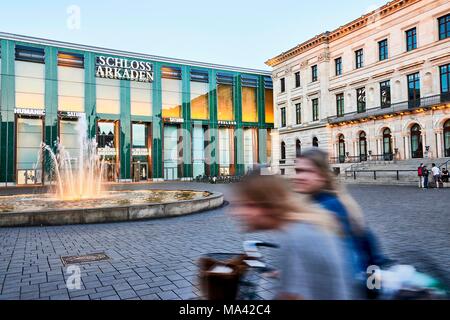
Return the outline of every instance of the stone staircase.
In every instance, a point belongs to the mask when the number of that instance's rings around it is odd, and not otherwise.
[[[439,166],[450,167],[450,158],[429,159],[426,158],[422,159],[411,159],[399,161],[368,161],[340,167],[341,171],[338,179],[346,183],[369,184],[409,185],[418,185],[417,169],[421,162],[431,170],[431,164],[435,163]],[[450,186],[447,182],[447,187],[450,187]]]

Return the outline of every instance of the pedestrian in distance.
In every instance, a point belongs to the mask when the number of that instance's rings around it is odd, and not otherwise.
[[[422,172],[422,173],[424,180],[424,189],[428,189],[429,170],[428,170],[427,166],[424,166]]]
[[[441,174],[440,170],[436,165],[434,162],[432,165],[432,170],[431,168],[434,183],[435,187],[435,188],[439,188],[440,180],[440,174]]]
[[[424,178],[422,173],[423,169],[423,163],[421,163],[417,170],[418,171],[419,183],[419,188],[424,188]]]

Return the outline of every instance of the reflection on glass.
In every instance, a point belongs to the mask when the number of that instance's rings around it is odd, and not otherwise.
[[[132,142],[133,148],[143,148],[147,147],[147,134],[146,125],[144,124],[138,124],[134,123],[133,125],[132,123]]]
[[[233,89],[232,85],[222,84],[217,84],[218,107],[218,120],[227,121],[234,121],[233,104]]]
[[[250,87],[242,87],[242,121],[245,122],[256,122],[258,121],[257,110],[257,105],[256,88]]]
[[[22,108],[45,109],[45,83],[44,79],[45,75],[45,64],[20,61],[15,61],[15,75],[16,107]]]
[[[204,147],[205,143],[204,130],[202,126],[197,126],[193,128],[192,141],[193,141],[192,146],[193,168],[193,177],[201,176],[205,174],[205,156]]]
[[[104,148],[108,147],[111,148],[115,148],[115,124],[112,122],[99,122],[98,125],[97,140],[98,138],[98,148]]]
[[[271,89],[265,89],[265,122],[268,123],[274,123],[274,118],[273,99],[273,90]]]
[[[209,83],[191,81],[191,115],[192,119],[200,119],[205,120],[209,118],[208,103]]]
[[[134,82],[130,82],[130,89],[131,111],[131,115],[144,116],[152,116],[152,83],[146,83],[138,82],[132,81]]]
[[[182,100],[182,81],[175,79],[162,78],[162,116],[166,118],[169,117],[181,118],[182,114],[181,110]]]
[[[80,150],[79,147],[79,135],[77,131],[77,126],[78,122],[76,121],[64,120],[60,120],[60,143],[69,154],[71,159],[78,159]]]
[[[78,68],[74,68],[63,66],[58,66],[58,111],[67,111],[84,112],[84,78],[85,74],[84,69]]]
[[[271,163],[272,153],[272,136],[271,129],[269,129],[267,130],[266,143],[266,149],[267,163]]]
[[[97,104],[96,109],[97,113],[112,114],[120,114],[120,81],[111,79],[96,78],[96,84]]]
[[[253,128],[247,128],[249,129],[244,129],[244,160],[245,172],[249,172],[248,171],[253,169],[253,165],[257,163],[258,156],[257,153],[257,129]]]
[[[220,175],[231,175],[231,168],[234,163],[234,130],[229,128],[219,128],[218,132],[219,138],[219,157]]]
[[[39,169],[42,167],[42,163],[37,163],[39,155],[40,147],[42,141],[43,133],[43,125],[41,119],[37,119],[17,118],[17,170],[32,169]]]
[[[178,150],[177,146],[178,140],[178,130],[177,126],[172,126],[168,125],[164,127],[164,180],[174,180],[178,178],[178,169],[177,165],[178,161]]]

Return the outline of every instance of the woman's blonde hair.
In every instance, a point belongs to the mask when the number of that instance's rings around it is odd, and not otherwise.
[[[297,155],[297,159],[301,158],[309,160],[319,171],[321,175],[325,178],[326,182],[324,189],[322,191],[328,192],[336,195],[347,211],[353,231],[358,233],[363,231],[365,228],[365,223],[361,208],[356,202],[348,193],[341,184],[338,183],[334,174],[329,164],[328,153],[318,148],[313,148],[303,152],[301,155]]]
[[[261,175],[256,171],[244,178],[242,182],[238,185],[238,192],[240,197],[264,208],[273,218],[283,222],[301,222],[315,225],[335,234],[341,234],[341,229],[337,221],[334,216],[314,204],[306,197],[299,198],[290,191],[288,182],[284,179],[278,176],[272,175]]]

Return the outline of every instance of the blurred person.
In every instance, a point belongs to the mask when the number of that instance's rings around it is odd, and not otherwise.
[[[328,162],[328,153],[318,148],[314,148],[306,151],[297,157],[295,164],[295,168],[296,174],[292,180],[294,192],[300,195],[305,195],[309,197],[311,201],[332,214],[339,222],[344,234],[344,240],[347,250],[350,254],[348,258],[351,262],[354,278],[359,281],[362,290],[368,290],[366,284],[368,267],[374,265],[381,267],[391,262],[383,256],[379,248],[376,238],[369,229],[364,219],[361,209],[348,193],[347,194],[337,182]],[[375,298],[377,294],[373,291],[365,291],[369,298]]]
[[[336,300],[359,298],[346,258],[345,247],[342,243],[340,237],[342,233],[338,221],[330,214],[324,210],[308,205],[308,201],[297,202],[292,198],[292,194],[287,185],[287,181],[277,176],[253,173],[244,178],[242,182],[236,186],[236,197],[235,208],[232,212],[243,224],[245,231],[250,232],[269,230],[277,231],[278,241],[278,261],[280,280],[278,291],[276,298],[284,300],[301,299],[313,300],[317,299]]]

